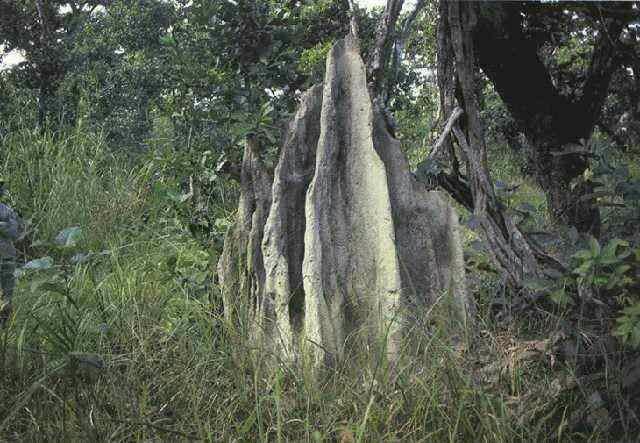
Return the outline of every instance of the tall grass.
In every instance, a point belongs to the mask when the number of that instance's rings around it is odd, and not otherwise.
[[[213,266],[210,252],[193,239],[161,195],[152,189],[153,161],[122,159],[110,152],[99,135],[79,131],[58,137],[23,132],[13,133],[3,140],[0,164],[9,181],[12,201],[33,224],[25,259],[53,256],[54,268],[27,272],[19,279],[15,315],[8,327],[0,332],[0,441],[405,441],[450,442],[579,441],[585,436],[564,433],[566,410],[573,398],[530,396],[529,388],[534,381],[542,392],[553,383],[545,364],[516,362],[489,384],[479,367],[487,358],[499,360],[507,355],[491,325],[480,328],[485,332],[475,339],[476,350],[451,344],[443,334],[420,332],[420,346],[408,352],[393,370],[379,364],[379,354],[364,348],[318,378],[303,367],[274,366],[241,335],[221,319],[219,302],[211,285]],[[48,244],[61,229],[80,225],[83,235],[72,252]],[[75,264],[70,256],[79,252],[93,253],[87,260]],[[518,400],[527,394],[529,410],[520,410]]]
[[[79,225],[86,228],[87,242],[97,244],[112,239],[134,222],[140,214],[145,191],[144,182],[149,180],[148,171],[128,165],[109,151],[102,137],[98,134],[92,134],[80,128],[66,135],[36,134],[29,130],[11,132],[2,141],[2,152],[0,156],[0,168],[8,180],[9,188],[16,206],[29,217],[39,238],[49,238],[70,225]]]

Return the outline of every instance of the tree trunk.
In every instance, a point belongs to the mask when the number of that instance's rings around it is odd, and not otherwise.
[[[542,155],[538,152],[535,158],[535,176],[536,180],[545,193],[548,210],[555,221],[573,226],[580,232],[587,232],[597,237],[600,233],[601,223],[600,212],[592,195],[594,191],[592,183],[583,179],[577,180],[588,166],[588,161],[578,155],[555,153]],[[567,145],[569,147],[578,145]]]
[[[414,179],[397,141],[388,133],[381,112],[374,106],[367,87],[365,71],[357,39],[349,36],[334,45],[328,57],[324,84],[313,88],[305,94],[287,135],[271,185],[265,182],[261,164],[255,158],[251,149],[246,149],[242,177],[242,193],[237,222],[227,237],[219,268],[227,319],[245,319],[257,341],[290,362],[307,349],[316,365],[331,364],[348,356],[352,347],[382,345],[391,361],[398,357],[402,339],[425,318],[428,308],[447,297],[454,307],[453,316],[464,322],[469,310],[457,216],[453,207],[437,193],[429,191]],[[235,315],[243,309],[248,315]]]
[[[550,213],[556,220],[576,226],[580,231],[598,233],[600,224],[599,210],[588,197],[590,185],[577,180],[589,166],[589,158],[583,155],[571,153],[573,146],[589,139],[600,114],[612,75],[620,65],[620,59],[616,56],[615,45],[624,25],[624,20],[603,16],[607,9],[599,9],[602,28],[595,45],[585,83],[580,90],[574,85],[574,97],[563,96],[553,83],[550,75],[540,58],[535,41],[523,32],[523,8],[531,6],[520,2],[478,2],[474,5],[478,11],[477,24],[474,28],[473,39],[479,65],[491,81],[512,115],[535,149],[530,160],[536,165],[535,178],[546,194]],[[622,8],[631,8],[630,3],[615,2]]]

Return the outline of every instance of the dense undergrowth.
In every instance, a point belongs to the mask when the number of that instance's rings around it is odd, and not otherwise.
[[[233,195],[215,195],[210,239],[196,237],[183,215],[192,195],[169,165],[176,152],[159,146],[131,157],[108,150],[101,136],[82,129],[54,136],[14,131],[1,140],[0,168],[9,176],[10,201],[29,222],[29,235],[20,245],[22,267],[15,299],[15,314],[0,336],[0,441],[399,441],[470,442],[609,441],[608,424],[598,420],[598,408],[592,391],[577,381],[572,363],[556,360],[549,332],[558,330],[563,315],[536,311],[504,324],[496,321],[489,303],[499,285],[492,272],[475,279],[475,298],[479,301],[478,320],[457,343],[449,339],[444,319],[434,311],[431,330],[416,330],[417,348],[410,348],[396,368],[388,368],[374,349],[358,349],[351,359],[315,379],[305,367],[269,366],[266,356],[233,327],[223,322],[213,274],[223,232],[232,215]],[[587,426],[576,425],[585,405],[594,405]]]

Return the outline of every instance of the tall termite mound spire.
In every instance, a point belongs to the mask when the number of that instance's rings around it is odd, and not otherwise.
[[[227,236],[219,270],[227,320],[247,323],[254,336],[289,360],[307,349],[317,364],[330,363],[345,356],[349,340],[376,342],[382,338],[391,359],[397,355],[402,338],[441,296],[446,295],[453,300],[462,319],[466,318],[468,307],[458,221],[455,209],[436,192],[429,191],[414,179],[398,141],[387,132],[384,120],[373,104],[367,89],[365,69],[357,40],[350,36],[335,44],[328,57],[324,83],[307,91],[290,126],[272,179],[262,164],[253,141],[247,141],[241,179],[241,195],[237,221]]]

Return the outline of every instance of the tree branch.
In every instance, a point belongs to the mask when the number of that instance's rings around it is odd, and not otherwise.
[[[354,37],[359,38],[359,28],[357,20],[357,6],[353,0],[346,0],[350,14],[350,32]]]
[[[404,50],[404,46],[414,22],[426,4],[426,0],[418,0],[414,8],[408,16],[403,21],[400,32],[392,46],[392,56],[391,67],[387,77],[386,87],[382,93],[383,98],[386,106],[389,100],[389,93],[397,82],[400,65]]]
[[[374,98],[383,95],[385,72],[391,54],[391,50],[396,37],[396,25],[405,0],[388,0],[385,9],[377,30],[375,44],[368,71],[370,75],[370,85]]]
[[[584,85],[582,97],[578,103],[577,107],[584,110],[585,114],[586,123],[591,129],[596,123],[608,91],[611,78],[614,72],[620,67],[622,60],[617,54],[616,47],[619,46],[619,37],[623,29],[626,24],[624,20],[616,19],[608,19],[600,18],[604,23],[603,29],[600,32],[599,38],[596,43],[588,70],[587,79]],[[631,9],[631,4],[626,2],[630,11]],[[597,9],[601,10],[601,6]]]
[[[429,157],[434,158],[438,155],[440,151],[445,144],[452,130],[454,125],[464,112],[460,107],[456,107],[449,117],[446,123],[442,133],[432,148]]]

